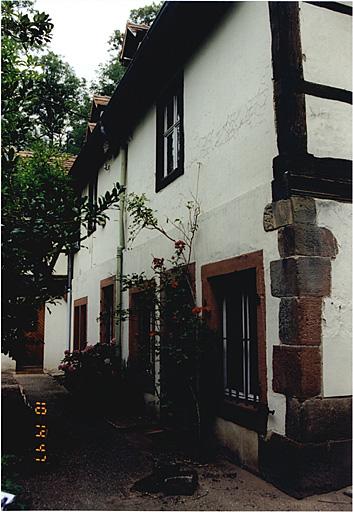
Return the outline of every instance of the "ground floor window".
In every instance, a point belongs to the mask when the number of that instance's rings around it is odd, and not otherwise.
[[[263,259],[262,250],[203,266],[201,270],[202,276],[203,305],[208,307],[211,313],[209,319],[210,327],[219,333],[220,346],[219,350],[220,366],[220,386],[223,391],[223,400],[229,404],[233,403],[239,405],[246,404],[255,406],[267,403],[266,345],[265,341],[265,297]]]
[[[87,297],[83,297],[74,301],[74,350],[82,350],[86,347],[87,343],[87,310],[88,302]]]
[[[222,280],[222,284],[220,292],[220,304],[221,312],[223,387],[225,396],[258,403],[259,396],[258,351],[257,318],[256,270],[254,268],[233,273]]]
[[[145,293],[137,291],[130,291],[130,310],[129,333],[129,349],[130,359],[135,368],[141,372],[140,375],[143,381],[143,386],[146,392],[154,393],[155,389],[155,317],[153,309],[146,302]]]
[[[111,277],[101,281],[100,286],[101,290],[100,305],[100,343],[110,343],[115,337],[115,277]]]

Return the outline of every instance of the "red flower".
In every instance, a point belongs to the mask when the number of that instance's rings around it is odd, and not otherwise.
[[[201,307],[194,307],[193,309],[192,307],[192,312],[193,314],[197,314],[201,313],[202,309]]]
[[[171,286],[174,290],[175,289],[177,288],[179,284],[178,282],[174,280],[174,281],[171,282]]]
[[[157,257],[153,258],[152,265],[154,269],[163,267],[164,262],[164,258],[155,258]]]
[[[157,332],[155,331],[150,331],[149,334],[150,337],[153,337],[157,335]]]
[[[181,240],[177,240],[176,242],[175,240],[175,248],[176,250],[181,252],[182,251],[183,251],[186,245],[185,241]]]

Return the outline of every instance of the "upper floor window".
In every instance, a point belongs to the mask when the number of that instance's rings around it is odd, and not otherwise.
[[[98,173],[96,173],[91,179],[88,186],[88,198],[90,209],[94,214],[97,206],[97,201],[98,179]],[[88,235],[92,234],[96,229],[96,220],[94,216],[88,220]]]
[[[184,172],[184,142],[183,119],[183,78],[179,76],[167,89],[157,104],[157,151],[156,190],[157,192],[163,188]]]

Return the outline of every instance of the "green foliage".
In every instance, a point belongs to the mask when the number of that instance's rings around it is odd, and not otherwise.
[[[130,10],[129,20],[137,24],[144,24],[150,26],[153,22],[157,15],[161,7],[163,2],[159,2],[157,3],[153,2],[152,4],[142,7]]]
[[[23,339],[23,332],[32,328],[38,308],[45,302],[53,302],[62,295],[62,290],[57,289],[53,275],[53,270],[59,254],[72,252],[87,236],[86,229],[80,230],[80,225],[85,229],[94,218],[103,227],[108,219],[108,208],[117,208],[122,190],[118,184],[98,200],[98,204],[92,206],[87,197],[78,197],[72,187],[71,178],[63,170],[64,155],[44,144],[36,144],[32,157],[20,159],[13,150],[9,150],[3,164],[2,215],[2,268],[3,276],[2,313],[3,338],[2,351],[15,357]]]
[[[111,96],[127,69],[120,63],[119,57],[122,47],[124,33],[119,30],[115,30],[108,40],[109,48],[109,57],[106,62],[100,64],[96,73],[97,77],[90,87],[91,91],[98,94]],[[149,26],[152,24],[160,9],[162,2],[158,3],[153,3],[140,8],[131,9],[129,19],[136,24],[145,24]]]
[[[17,482],[19,479],[19,474],[17,473],[17,469],[19,462],[19,460],[17,456],[9,454],[5,454],[1,456],[1,489],[5,492],[16,495],[16,496],[20,495],[23,489]],[[14,510],[21,510],[25,509],[21,501],[16,498],[16,508],[8,508]]]
[[[32,121],[30,117],[32,102],[35,96],[35,82],[37,75],[38,52],[45,47],[46,43],[50,40],[53,26],[48,16],[44,13],[40,13],[32,8],[32,2],[18,1],[20,2],[4,1],[2,5],[2,54],[1,58],[2,66],[1,74],[2,80],[2,146],[7,147],[12,145],[19,149],[25,146],[26,138],[32,126]]]
[[[205,408],[205,369],[214,355],[216,334],[209,329],[207,322],[208,308],[196,306],[194,279],[190,263],[192,254],[194,237],[198,229],[198,220],[200,213],[200,207],[196,199],[187,203],[188,219],[185,223],[180,219],[171,220],[167,218],[167,223],[173,227],[175,232],[182,234],[182,239],[177,239],[158,223],[155,211],[151,209],[145,195],[130,194],[127,199],[127,210],[130,215],[130,240],[134,240],[142,229],[149,229],[161,234],[173,243],[173,254],[167,259],[155,256],[152,261],[152,274],[147,277],[145,273],[123,276],[123,289],[139,290],[139,308],[152,312],[154,328],[150,333],[151,343],[161,366],[160,382],[156,389],[161,401],[162,408],[167,409],[167,414],[173,418],[173,425],[191,430],[197,441],[201,441],[201,433]],[[152,372],[143,361],[138,371]],[[138,312],[133,309],[128,312],[133,315]],[[206,400],[212,402],[210,394]],[[143,353],[142,346],[139,353]]]
[[[31,1],[2,2],[2,115],[3,147],[13,146],[19,149],[28,148],[38,137],[66,151],[78,152],[82,143],[88,117],[89,108],[85,81],[77,78],[73,70],[57,55],[52,52],[43,53],[47,50],[47,43],[50,39],[53,26],[48,15],[34,10]]]
[[[35,85],[35,94],[31,104],[32,110],[33,128],[32,135],[35,140],[39,138],[48,142],[51,144],[63,149],[67,146],[67,141],[68,131],[76,129],[76,123],[79,122],[81,127],[82,121],[87,125],[87,114],[89,99],[87,94],[85,81],[78,78],[71,67],[66,63],[62,61],[60,57],[52,52],[48,52],[38,60],[38,70]],[[78,148],[70,148],[77,151]]]

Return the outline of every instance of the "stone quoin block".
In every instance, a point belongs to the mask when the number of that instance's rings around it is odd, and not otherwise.
[[[273,347],[273,382],[272,380],[273,391],[279,393],[292,397],[305,398],[317,396],[321,394],[321,387],[322,369],[321,356],[319,347],[289,346],[280,345]]]
[[[270,263],[271,283],[271,292],[273,296],[278,297],[313,296],[318,296],[322,297],[330,295],[331,289],[331,263],[329,258],[323,257],[299,256],[273,261]]]
[[[322,442],[330,440],[335,440],[350,439],[352,435],[352,397],[336,397],[334,398],[313,398],[301,401],[296,398],[288,398],[286,409],[286,435],[290,438],[300,442]]]
[[[299,498],[314,494],[336,490],[351,484],[352,472],[352,440],[332,441],[320,443],[299,443],[279,434],[273,433],[270,437],[259,437],[259,466],[261,475],[267,480],[273,483],[290,495]]]
[[[290,200],[288,199],[285,200],[281,200],[271,203],[266,206],[264,210],[263,223],[265,231],[271,231],[276,230],[281,227],[293,223],[292,208]]]
[[[336,239],[328,229],[309,224],[294,224],[280,228],[278,234],[278,247],[281,258],[284,258],[297,255],[312,256],[320,256],[324,257],[335,258],[338,251]]]
[[[272,231],[284,226],[290,225],[294,223],[315,224],[316,222],[316,207],[314,198],[306,197],[294,196],[290,199],[283,199],[268,204],[264,209],[263,224],[265,231]]]
[[[281,342],[285,344],[304,345],[320,345],[321,341],[322,304],[322,297],[304,297],[302,298],[282,298],[280,303],[279,312],[279,335]]]
[[[291,199],[293,223],[315,224],[317,219],[316,210],[316,206],[315,199],[311,197],[296,196],[292,196]]]

